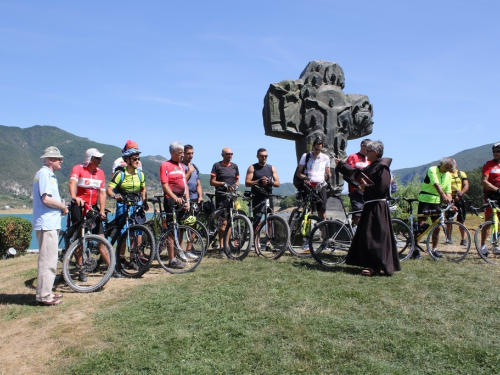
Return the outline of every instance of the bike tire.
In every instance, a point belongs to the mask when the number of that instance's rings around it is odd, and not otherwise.
[[[311,231],[309,239],[309,245],[311,256],[320,264],[324,266],[331,267],[344,263],[352,242],[353,235],[350,229],[340,220],[325,220],[315,226]]]
[[[400,261],[404,261],[410,258],[413,252],[414,246],[414,237],[412,232],[409,227],[402,219],[396,218],[392,218],[391,221],[392,226],[399,258]]]
[[[269,259],[275,260],[280,258],[288,248],[289,243],[290,231],[289,227],[285,219],[276,215],[268,216],[267,222],[265,219],[259,223],[255,231],[255,235],[254,246],[257,254],[262,257]]]
[[[223,236],[224,246],[224,251],[229,259],[234,260],[242,260],[247,256],[253,245],[254,233],[252,225],[247,216],[237,214],[232,217],[232,219],[228,220]]]
[[[485,262],[499,266],[500,266],[500,254],[495,254],[494,250],[495,246],[499,246],[498,239],[498,235],[496,240],[492,239],[491,229],[491,225],[493,225],[493,221],[486,221],[480,225],[476,231],[474,238],[475,246],[477,251],[479,255]],[[490,234],[484,239],[486,240],[485,245],[489,252],[489,254],[483,254],[481,250],[481,233],[484,228],[490,229]]]
[[[218,248],[218,229],[216,223],[217,219],[211,219],[211,214],[202,212],[197,216],[197,220],[203,224],[207,230],[208,238],[208,243],[205,249],[205,252],[212,247]]]
[[[136,225],[132,225],[123,233],[120,236],[116,250],[118,254],[121,244],[125,242],[125,253],[123,259],[120,254],[116,256],[121,258],[119,268],[121,273],[126,277],[135,278],[141,277],[144,273],[148,271],[155,257],[155,249],[156,249],[154,237],[149,228],[143,225],[137,224]]]
[[[290,235],[289,248],[290,253],[295,256],[302,258],[306,258],[311,257],[310,250],[308,251],[303,249],[304,243],[308,243],[308,238],[303,236],[301,232],[302,223],[303,217],[302,215],[303,211],[296,208],[292,212],[289,218]],[[311,221],[311,231],[317,223],[321,222],[321,220],[318,216],[314,215],[310,215],[309,217]]]
[[[470,248],[471,244],[470,234],[466,227],[458,222],[451,221],[444,224],[436,225],[429,233],[426,240],[428,254],[435,260],[442,260],[455,262],[459,262],[465,258]],[[438,236],[438,240],[436,248],[443,256],[442,258],[437,257],[432,250],[432,237],[436,235]],[[465,232],[465,237],[466,245],[460,245],[461,239],[460,229],[462,228]],[[451,230],[447,230],[450,225]],[[451,242],[447,242],[448,239]]]
[[[201,236],[203,241],[204,247],[204,249],[203,249],[205,253],[203,254],[204,256],[209,245],[210,237],[209,232],[207,228],[202,222],[197,220],[191,227],[197,231]],[[196,255],[200,255],[199,250],[193,250],[193,251]]]
[[[72,243],[65,254],[63,262],[63,277],[69,287],[75,291],[81,293],[87,293],[94,292],[101,289],[110,279],[115,269],[115,264],[116,260],[114,250],[111,244],[105,238],[98,235],[88,234]],[[83,244],[86,249],[82,253],[82,268],[86,271],[87,277],[87,281],[79,281],[80,268],[76,263],[76,253]],[[108,266],[105,262],[100,262],[101,254],[99,248],[102,244],[109,257],[110,263]]]
[[[178,233],[181,237],[179,240],[179,247],[176,246],[174,238],[174,228],[169,228],[161,234],[157,244],[156,253],[156,258],[161,267],[166,271],[172,274],[180,274],[194,271],[198,266],[202,260],[205,253],[204,242],[203,236],[196,230],[189,226],[178,225],[177,229]],[[168,251],[168,242],[172,242],[174,253],[174,259],[177,259],[184,267],[182,269],[171,267]],[[191,252],[197,256],[197,259],[190,259],[187,254],[189,243],[191,246]]]

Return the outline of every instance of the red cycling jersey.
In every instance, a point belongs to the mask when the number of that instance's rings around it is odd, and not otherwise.
[[[359,153],[351,154],[346,161],[347,164],[357,169],[361,169],[367,167],[370,163],[367,159],[367,157],[358,152]],[[356,189],[353,185],[349,184],[349,193],[353,193]]]
[[[187,185],[185,175],[185,170],[183,166],[179,163],[169,160],[161,164],[160,169],[160,176],[162,184],[167,183],[171,191],[179,197],[184,197],[186,192],[186,187]],[[167,197],[165,194],[165,198],[171,198]]]
[[[97,202],[100,191],[105,191],[105,177],[104,173],[101,169],[97,168],[91,173],[89,167],[82,164],[80,164],[73,167],[73,168],[69,178],[77,181],[77,188],[76,197],[83,199],[84,201],[92,206],[96,204]]]
[[[490,160],[483,165],[482,172],[483,175],[487,176],[487,181],[489,182],[493,185],[498,188],[500,188],[500,165],[497,161],[493,160]],[[483,192],[487,192],[486,188]]]

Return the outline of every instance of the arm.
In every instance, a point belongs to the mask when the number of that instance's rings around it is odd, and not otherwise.
[[[500,189],[495,186],[488,181],[488,175],[482,174],[481,183],[481,187],[482,185],[485,189],[497,192],[497,191],[500,192]]]
[[[225,185],[227,185],[223,182],[217,181],[215,175],[211,175],[210,181],[210,185],[216,187],[221,187]]]
[[[275,187],[279,187],[280,185],[280,181],[277,172],[276,168],[273,165],[272,169],[273,173],[273,186]]]
[[[107,197],[106,190],[102,189],[101,189],[99,193],[99,194],[100,214],[102,218],[105,218],[106,216],[105,212],[106,206],[106,201]]]
[[[444,192],[439,183],[436,183],[433,185],[438,193],[441,197],[442,201],[448,203],[452,201],[451,194],[447,193]]]
[[[295,176],[300,179],[306,179],[307,177],[307,175],[303,174],[303,173],[305,166],[300,164],[297,167],[296,171]]]
[[[47,194],[43,194],[42,198],[42,202],[47,206],[52,208],[59,209],[62,211],[62,215],[64,216],[68,213],[68,209],[66,205],[54,199],[49,195]]]
[[[245,182],[245,186],[247,187],[251,187],[259,182],[257,181],[259,180],[252,180],[253,175],[254,173],[254,169],[253,165],[250,165],[247,171]]]
[[[202,189],[201,183],[200,179],[197,179],[197,186],[196,191],[197,189],[198,198],[197,203],[199,204],[201,202],[203,194]]]
[[[187,171],[186,172],[186,180],[189,180],[192,174],[195,170],[195,169],[191,162],[187,167],[188,167]]]
[[[70,196],[73,201],[79,206],[80,206],[84,205],[84,201],[76,196],[77,192],[77,180],[70,178],[68,185],[69,191]]]

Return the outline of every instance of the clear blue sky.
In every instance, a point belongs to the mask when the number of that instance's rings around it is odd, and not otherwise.
[[[256,162],[256,151],[260,146],[268,149],[270,163],[276,166],[282,181],[290,182],[296,163],[293,142],[264,136],[261,114],[264,96],[270,84],[286,79],[296,79],[310,60],[336,61],[345,71],[346,85],[344,92],[368,95],[374,107],[374,131],[370,138],[383,140],[386,147],[385,156],[393,157],[393,169],[417,166],[469,148],[500,141],[498,107],[500,100],[500,41],[499,2],[483,0],[385,1],[219,1],[0,1],[0,124],[25,128],[35,125],[51,125],[92,140],[121,147],[127,139],[136,139],[144,155],[168,155],[168,143],[178,141],[195,145],[195,162],[203,173],[209,173],[213,163],[219,161],[222,147],[231,147],[242,176],[250,164]],[[358,151],[360,140],[351,140],[347,153]]]

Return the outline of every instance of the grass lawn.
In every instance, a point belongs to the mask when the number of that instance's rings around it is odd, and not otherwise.
[[[69,314],[98,298],[99,302],[87,323],[93,327],[90,334],[83,337],[69,329],[62,330],[69,338],[63,350],[49,363],[56,363],[60,373],[87,374],[182,374],[497,374],[500,367],[500,269],[480,261],[471,248],[471,256],[459,264],[432,261],[428,256],[401,264],[404,270],[391,277],[361,277],[359,269],[346,266],[330,269],[321,268],[312,261],[286,256],[275,262],[252,256],[240,262],[206,258],[197,270],[191,274],[168,276],[160,272],[157,278],[137,280],[128,286],[128,280],[117,280],[115,285],[122,285],[120,292],[113,284],[95,295],[67,294],[68,303],[52,308],[16,307],[16,314],[4,320],[2,324],[15,324],[17,320],[49,311],[58,325],[58,315]]]

